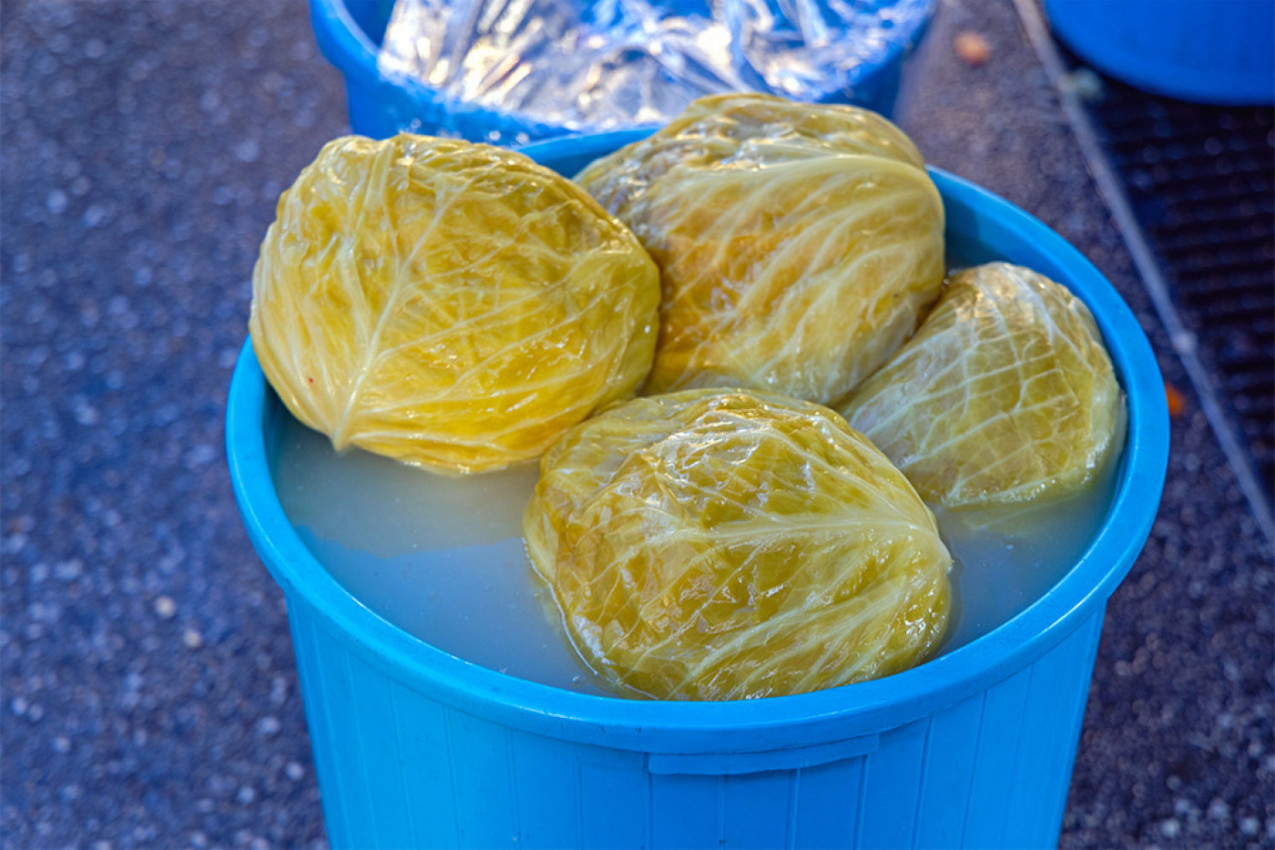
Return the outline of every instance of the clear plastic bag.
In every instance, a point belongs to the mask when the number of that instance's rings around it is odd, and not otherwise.
[[[899,58],[933,12],[933,0],[699,0],[671,3],[617,0],[397,0],[377,61],[383,74],[414,79],[435,94],[442,107],[463,111],[477,108],[508,116],[532,138],[558,131],[590,131],[665,122],[699,96],[730,91],[761,91],[805,101],[845,101],[879,107],[864,79]],[[489,140],[500,141],[511,124],[499,121]]]

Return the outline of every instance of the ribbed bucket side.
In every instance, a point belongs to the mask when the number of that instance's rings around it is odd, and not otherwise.
[[[644,752],[585,745],[512,729],[448,707],[381,672],[309,613],[303,603],[290,599],[289,614],[330,841],[334,847],[726,847],[730,848],[905,847],[1042,847],[1056,845],[1102,620],[1099,609],[1046,655],[983,692],[898,728],[881,730],[863,755],[787,769],[738,773],[730,754],[657,762]]]

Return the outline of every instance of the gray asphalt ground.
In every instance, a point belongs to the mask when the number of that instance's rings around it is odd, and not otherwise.
[[[224,401],[235,357],[246,333],[251,267],[279,193],[327,140],[347,130],[341,77],[318,53],[300,0],[5,1],[0,8],[0,311],[2,319],[0,485],[0,844],[4,847],[307,846],[325,842],[321,813],[281,595],[253,553],[235,509],[222,451]],[[1145,552],[1110,602],[1064,826],[1065,847],[1275,847],[1273,558],[1140,281],[1012,4],[947,1],[913,67],[898,117],[932,162],[984,185],[1042,218],[1092,258],[1128,300],[1156,348],[1165,379],[1185,395],[1184,411],[1174,419],[1169,474],[1162,505]],[[986,35],[992,56],[979,67],[958,60],[951,39],[965,27]]]

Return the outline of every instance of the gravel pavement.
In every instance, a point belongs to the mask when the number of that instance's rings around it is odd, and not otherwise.
[[[328,139],[347,131],[343,85],[314,46],[305,5],[297,0],[151,0],[7,2],[0,9],[0,307],[2,320],[0,490],[0,847],[306,846],[324,844],[322,819],[281,594],[255,556],[237,516],[222,450],[224,402],[234,360],[246,334],[251,268],[278,195]],[[1042,218],[1090,256],[1126,297],[1154,343],[1166,380],[1184,393],[1185,409],[1174,419],[1170,467],[1163,504],[1145,552],[1110,602],[1064,826],[1064,847],[1275,847],[1275,744],[1272,733],[1275,584],[1271,556],[1086,168],[1086,163],[1011,4],[948,1],[913,66],[898,118],[934,163],[985,185]],[[969,27],[985,35],[991,51],[986,65],[963,63],[951,48],[954,34]]]

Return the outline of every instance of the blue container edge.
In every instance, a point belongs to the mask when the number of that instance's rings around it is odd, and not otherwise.
[[[517,679],[465,662],[421,642],[370,612],[325,572],[292,529],[267,476],[254,473],[269,468],[263,421],[270,392],[247,340],[236,368],[227,405],[227,451],[234,491],[252,542],[292,605],[301,603],[374,666],[460,710],[517,728],[590,744],[660,753],[756,752],[849,739],[890,729],[984,689],[1064,639],[1094,606],[1103,606],[1141,550],[1154,518],[1167,464],[1169,415],[1151,347],[1124,302],[1087,259],[1041,222],[989,192],[939,170],[930,171],[944,195],[993,209],[987,221],[1034,240],[1043,253],[1064,259],[1099,322],[1129,401],[1129,423],[1119,483],[1108,515],[1122,518],[1119,526],[1109,521],[1076,565],[1058,585],[1025,611],[980,639],[908,671],[887,678],[796,696],[721,703],[666,703],[624,700],[573,693]],[[641,136],[630,131],[589,137],[555,139],[525,148],[529,154],[547,159],[587,141],[601,147]]]
[[[1227,52],[1233,56],[1240,50],[1250,60],[1257,58],[1256,49],[1261,50],[1261,68],[1190,67],[1166,49],[1152,52],[1131,49],[1120,41],[1120,30],[1141,7],[1081,0],[1044,0],[1043,8],[1052,33],[1086,63],[1112,78],[1156,95],[1217,106],[1261,106],[1275,103],[1275,50],[1272,46],[1272,23],[1275,19],[1274,0],[1248,0],[1249,8],[1259,12],[1250,27],[1230,30],[1232,37],[1242,32],[1246,39],[1230,40]],[[1160,8],[1160,16],[1140,18],[1137,25],[1169,40],[1202,32],[1195,17],[1182,13],[1187,6],[1180,4],[1174,9]]]

